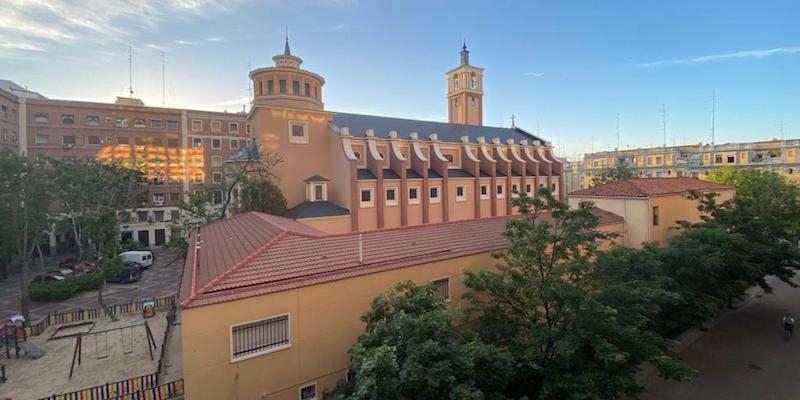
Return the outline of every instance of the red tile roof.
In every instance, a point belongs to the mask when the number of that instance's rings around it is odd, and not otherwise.
[[[180,305],[185,308],[217,303],[424,263],[501,249],[505,247],[504,230],[507,217],[498,217],[331,235],[319,231],[289,219],[255,212],[251,212],[203,226],[192,233],[180,290]],[[602,225],[622,222],[622,217],[600,209],[593,209]],[[359,236],[363,247],[363,260],[359,262]]]
[[[728,190],[732,190],[733,187],[689,177],[675,177],[673,178],[635,178],[618,181],[596,186],[572,192],[568,195],[575,197],[630,197],[645,198],[659,195],[683,193],[692,190],[705,191]]]

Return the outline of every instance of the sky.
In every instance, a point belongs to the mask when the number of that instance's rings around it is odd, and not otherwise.
[[[762,140],[781,137],[781,122],[785,138],[800,138],[800,1],[666,1],[644,0],[586,1],[458,1],[280,0],[247,1],[195,0],[0,0],[0,79],[9,79],[50,98],[110,102],[117,96],[127,96],[129,84],[128,51],[132,48],[133,93],[148,105],[217,110],[239,111],[248,104],[248,69],[274,65],[270,57],[283,51],[284,32],[288,28],[292,53],[304,59],[303,67],[326,78],[323,95],[327,110],[446,121],[445,73],[458,65],[462,40],[467,40],[471,64],[485,69],[484,125],[508,127],[514,114],[518,126],[551,141],[560,155],[573,158],[587,152],[612,149],[617,146],[617,119],[622,148],[710,142],[713,109],[716,143]],[[162,100],[162,51],[165,59],[165,96]]]

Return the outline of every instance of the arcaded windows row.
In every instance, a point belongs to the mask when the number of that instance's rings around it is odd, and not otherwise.
[[[211,120],[209,124],[210,132],[215,133],[219,133],[223,132],[223,122],[218,120]],[[204,121],[201,119],[192,119],[190,127],[192,132],[200,132],[204,130]],[[227,123],[228,129],[228,133],[240,133],[240,122],[230,121]]]
[[[116,117],[105,117],[104,121],[110,123],[113,121],[115,127],[120,128],[148,128],[148,121],[144,118],[138,118]],[[149,127],[152,129],[162,129],[164,128],[172,130],[178,129],[178,119],[167,119],[163,120],[159,118],[154,118],[149,120]],[[76,117],[74,113],[62,113],[59,120],[62,125],[76,125]],[[85,126],[99,126],[103,120],[100,115],[86,115],[84,121]],[[50,115],[46,112],[34,112],[34,122],[38,124],[45,124],[50,123]]]
[[[270,79],[266,81],[266,95],[273,95],[277,94],[284,95],[290,94],[294,96],[299,96],[313,98],[318,101],[319,97],[319,90],[315,84],[312,91],[312,85],[309,83],[296,80],[291,80],[291,81],[283,79],[278,80],[278,91],[275,90],[275,81]],[[259,95],[265,95],[263,81],[258,81],[258,91]],[[291,93],[289,93],[289,86],[291,83]]]

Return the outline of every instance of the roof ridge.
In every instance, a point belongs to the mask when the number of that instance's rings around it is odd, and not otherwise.
[[[324,237],[328,235],[323,232],[319,231],[321,233],[317,235],[308,234],[310,233],[300,232],[295,230],[271,220],[266,216],[270,216],[285,219],[294,223],[302,224],[290,218],[286,217],[273,215],[260,212],[252,211],[255,215],[259,217],[262,221],[266,222],[273,227],[282,231],[282,233],[291,233],[307,237]],[[315,228],[308,226],[302,225],[310,229],[315,229]]]
[[[476,125],[474,125],[457,123],[427,120],[423,119],[419,119],[400,117],[387,116],[367,114],[363,114],[347,112],[343,112],[331,111],[332,113],[337,114],[360,116],[367,117],[378,118],[395,119],[400,120],[422,122],[438,124],[445,125],[453,125],[473,127]],[[498,129],[513,130],[517,130],[517,127],[513,128],[509,127],[488,126],[482,125],[479,127],[486,128]],[[536,136],[520,128],[519,130],[529,135]]]

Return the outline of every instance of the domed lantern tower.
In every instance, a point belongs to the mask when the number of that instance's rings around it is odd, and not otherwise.
[[[325,108],[322,99],[322,87],[325,83],[325,79],[318,74],[299,68],[303,61],[300,57],[291,54],[287,35],[283,54],[276,55],[272,58],[275,63],[275,67],[266,67],[253,70],[249,74],[254,90],[254,105],[271,106],[321,111]]]

